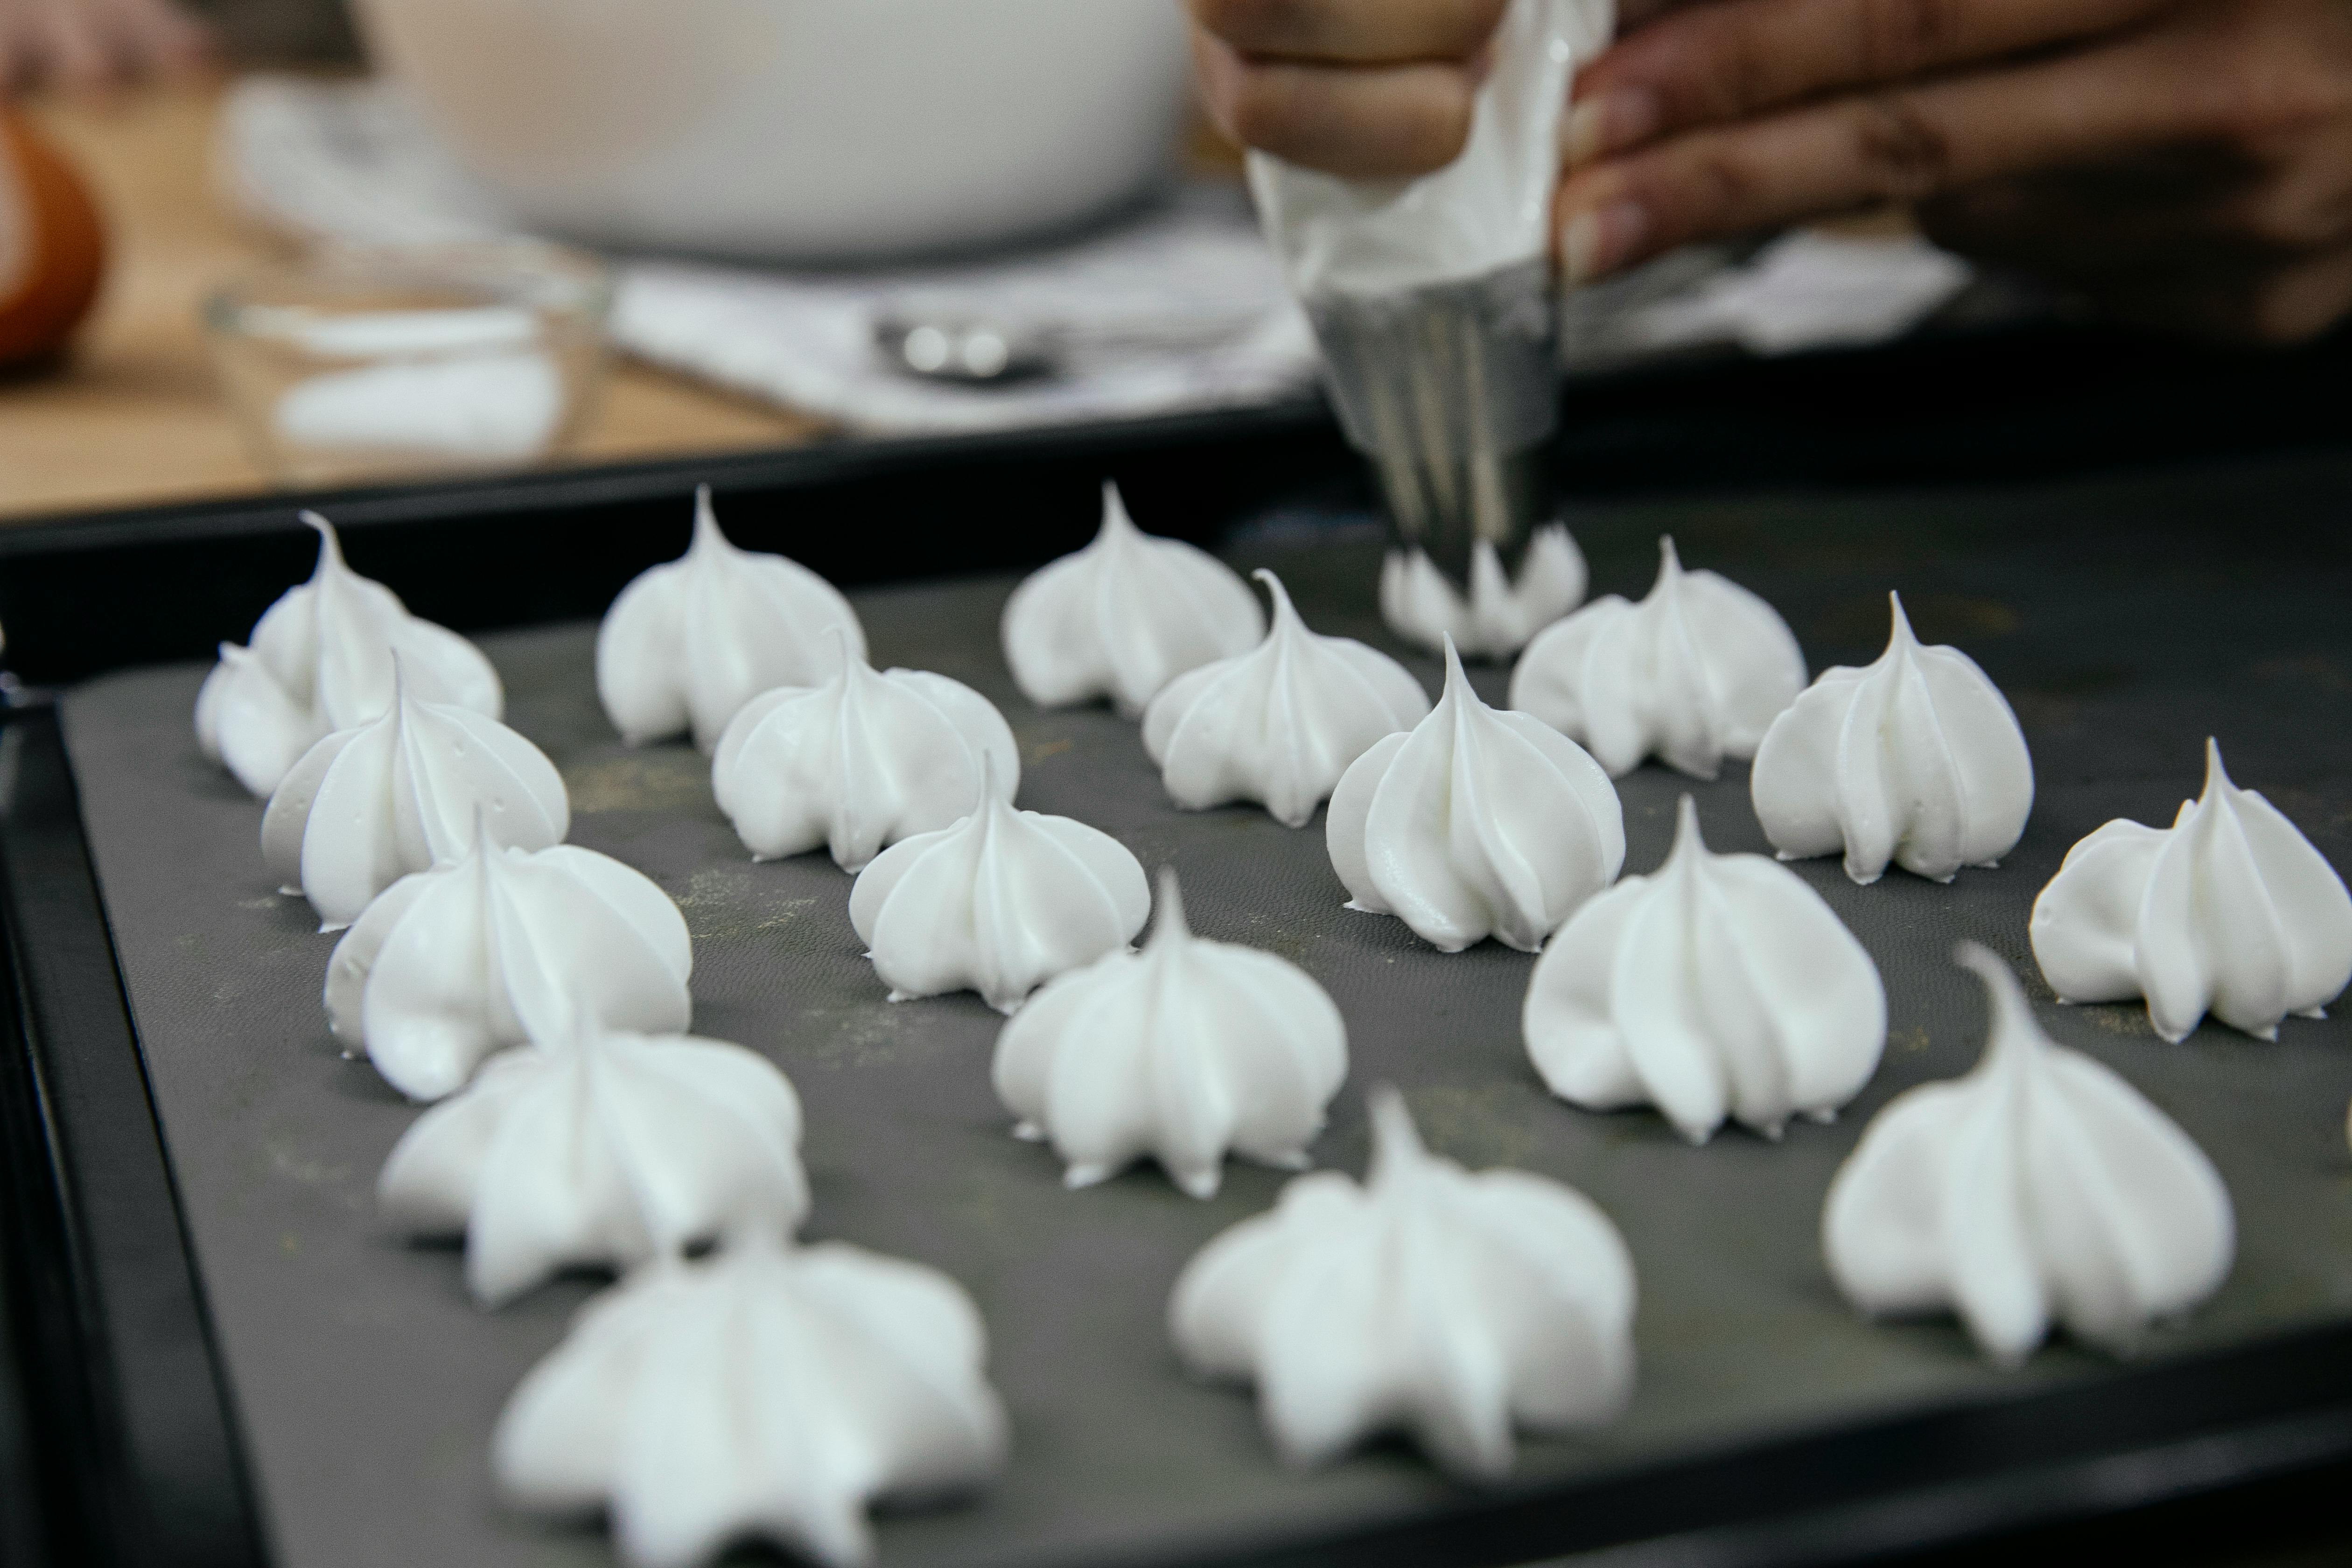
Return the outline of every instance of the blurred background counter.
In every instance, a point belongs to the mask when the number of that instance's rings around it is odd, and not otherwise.
[[[213,156],[225,84],[142,86],[102,99],[33,98],[19,107],[77,165],[94,189],[110,233],[110,266],[96,310],[63,367],[0,380],[0,519],[255,491],[269,482],[241,441],[208,358],[197,307],[220,280],[285,254],[285,242],[240,220],[218,195]],[[593,462],[766,447],[808,440],[824,428],[822,421],[698,385],[624,358],[615,358],[598,409],[570,457]]]

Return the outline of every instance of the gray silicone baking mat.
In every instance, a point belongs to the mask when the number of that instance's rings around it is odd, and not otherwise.
[[[1104,710],[1039,713],[1010,689],[994,633],[1008,579],[903,587],[857,596],[877,660],[950,672],[997,700],[1021,739],[1024,805],[1080,816],[1181,874],[1198,930],[1279,952],[1319,978],[1348,1016],[1353,1068],[1316,1158],[1360,1172],[1365,1085],[1398,1081],[1434,1148],[1475,1166],[1508,1163],[1573,1183],[1616,1218],[1638,1262],[1640,1391],[1629,1415],[1601,1436],[1525,1445],[1521,1479],[2088,1375],[2109,1364],[2060,1344],[2009,1374],[1989,1369],[1950,1325],[1865,1326],[1832,1294],[1814,1239],[1822,1194],[1868,1116],[1901,1088],[1966,1069],[1982,1040],[1979,990],[1948,958],[1961,936],[2022,961],[2027,908],[2073,840],[2116,814],[2160,822],[2198,785],[2203,737],[2218,731],[2239,782],[2263,788],[2340,867],[2352,863],[2352,675],[2343,531],[2345,466],[2279,465],[2021,490],[1591,507],[1573,515],[1601,592],[1645,592],[1667,528],[1690,565],[1721,568],[1776,602],[1815,666],[1872,658],[1885,640],[1886,589],[1900,587],[1922,635],[1970,650],[2007,689],[2031,735],[2042,789],[2029,832],[2006,866],[1941,889],[1900,873],[1857,889],[1827,860],[1800,868],[1873,950],[1888,983],[1892,1040],[1877,1078],[1835,1126],[1796,1125],[1780,1146],[1732,1128],[1694,1150],[1649,1112],[1596,1116],[1548,1099],[1522,1052],[1517,1017],[1531,959],[1494,946],[1443,957],[1391,920],[1344,912],[1319,826],[1294,833],[1251,808],[1184,815],[1168,805],[1131,726]],[[1277,1537],[1412,1510],[1455,1494],[1400,1447],[1301,1477],[1274,1465],[1247,1395],[1185,1380],[1161,1328],[1168,1286],[1196,1247],[1273,1199],[1280,1176],[1237,1164],[1214,1202],[1183,1198],[1153,1169],[1072,1194],[1049,1151],[1013,1140],[987,1079],[997,1017],[971,996],[888,1005],[845,916],[849,880],[820,856],[754,867],[710,802],[704,761],[687,748],[622,749],[593,701],[589,626],[489,637],[515,724],[559,762],[572,793],[575,839],[647,870],[683,904],[696,940],[696,1030],[751,1045],[787,1069],[806,1101],[814,1237],[841,1237],[943,1268],[977,1297],[1015,1434],[1010,1471],[976,1506],[890,1519],[880,1535],[885,1564],[1110,1563],[1135,1550]],[[104,679],[69,696],[67,735],[139,1030],[275,1550],[287,1565],[604,1563],[609,1549],[593,1527],[552,1528],[501,1510],[488,1480],[485,1445],[502,1400],[594,1285],[566,1279],[493,1315],[468,1303],[455,1250],[408,1246],[373,1214],[375,1172],[415,1111],[331,1043],[318,1001],[329,949],[301,902],[275,895],[255,844],[260,808],[199,758],[188,722],[201,668],[178,666]],[[2210,1026],[2179,1047],[2156,1040],[2137,1006],[2059,1009],[2027,967],[2047,1026],[2123,1071],[2214,1155],[2239,1206],[2240,1261],[2220,1296],[2147,1354],[2352,1312],[2352,1163],[2344,1143],[2352,1009],[2264,1045]],[[1372,608],[1376,535],[1267,519],[1236,541],[1234,560],[1283,570],[1311,625],[1384,642]],[[1762,849],[1740,771],[1706,785],[1646,767],[1622,783],[1633,871],[1660,861],[1678,794],[1693,789],[1716,848]],[[648,563],[677,553],[684,529],[645,542]]]

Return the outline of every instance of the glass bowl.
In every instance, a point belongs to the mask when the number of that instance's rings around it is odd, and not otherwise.
[[[331,249],[235,280],[206,300],[203,314],[213,357],[235,418],[259,464],[279,483],[304,486],[528,468],[562,456],[591,413],[603,379],[611,285],[606,269],[592,258],[534,242]]]

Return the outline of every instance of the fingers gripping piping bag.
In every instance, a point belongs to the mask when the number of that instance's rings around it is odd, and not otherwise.
[[[1542,486],[1542,448],[1556,426],[1556,310],[1549,258],[1549,213],[1559,165],[1559,132],[1575,68],[1605,47],[1613,27],[1613,0],[1512,0],[1493,38],[1493,65],[1477,98],[1465,151],[1443,170],[1405,181],[1344,180],[1253,153],[1249,176],[1263,226],[1318,335],[1330,394],[1349,442],[1368,458],[1378,478],[1396,536],[1381,601],[1392,630],[1433,647],[1448,633],[1465,655],[1506,658],[1581,598],[1585,573],[1572,543],[1549,518]]]

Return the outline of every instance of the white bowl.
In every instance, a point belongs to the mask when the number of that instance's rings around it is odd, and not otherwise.
[[[1075,224],[1138,195],[1168,173],[1184,110],[1189,54],[1177,0],[359,0],[358,10],[377,63],[406,86],[462,161],[538,228],[601,243],[805,261],[851,261],[1003,244]]]

